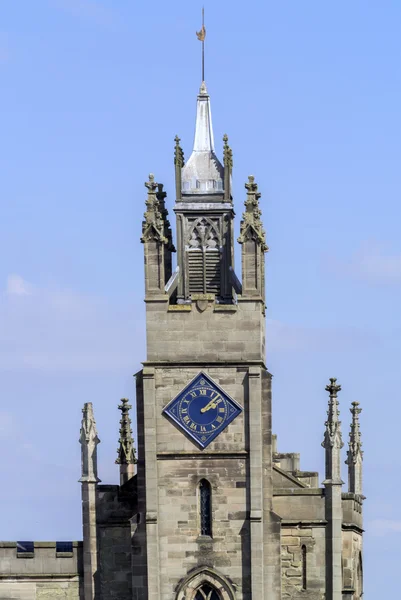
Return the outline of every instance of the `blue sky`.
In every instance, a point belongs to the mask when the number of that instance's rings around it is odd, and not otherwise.
[[[2,539],[81,539],[78,439],[82,404],[93,401],[100,439],[99,474],[104,483],[117,482],[118,401],[125,395],[134,401],[133,375],[145,358],[142,247],[139,241],[148,172],[165,184],[170,210],[173,202],[173,137],[178,133],[188,157],[193,139],[196,96],[200,82],[200,46],[194,34],[200,26],[200,6],[193,2],[133,2],[129,0],[48,0],[9,2],[0,0],[1,145],[0,150],[0,431]],[[400,467],[401,238],[400,234],[401,72],[399,29],[401,6],[400,2],[294,0],[239,3],[224,1],[205,3],[207,32],[206,79],[211,96],[216,145],[221,156],[221,137],[227,131],[234,154],[234,190],[238,230],[247,176],[254,173],[262,195],[263,218],[271,251],[267,258],[267,363],[274,376],[274,425],[280,451],[300,451],[303,469],[323,471],[323,436],[327,397],[324,386],[335,375],[344,388],[340,395],[344,442],[348,440],[350,402],[358,400],[363,408],[361,423],[365,454],[365,600],[383,597],[399,588],[397,574],[401,556]]]

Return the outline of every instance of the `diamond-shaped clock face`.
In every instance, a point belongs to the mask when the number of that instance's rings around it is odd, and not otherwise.
[[[207,375],[201,372],[163,409],[163,414],[168,416],[184,431],[203,448],[204,448],[222,432],[242,411],[241,406],[227,394]]]

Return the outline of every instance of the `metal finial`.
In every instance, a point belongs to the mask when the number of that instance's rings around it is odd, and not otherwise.
[[[204,43],[206,35],[206,31],[204,23],[204,6],[202,9],[202,27],[200,31],[196,33],[198,40],[202,42],[202,81],[203,83],[205,79],[204,70]]]

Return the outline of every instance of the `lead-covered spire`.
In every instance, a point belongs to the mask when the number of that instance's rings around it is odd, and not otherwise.
[[[359,406],[359,402],[353,402],[350,410],[352,417],[349,438],[349,447],[347,455],[347,459],[345,462],[348,466],[348,473],[349,491],[362,496],[362,465],[363,455],[359,419],[359,415],[362,410]]]
[[[182,170],[182,192],[189,194],[205,194],[218,192],[222,193],[223,189],[224,175],[224,169],[217,157],[214,150],[214,141],[211,112],[210,99],[205,82],[202,83],[197,99],[197,109],[195,131],[194,144],[192,153]]]

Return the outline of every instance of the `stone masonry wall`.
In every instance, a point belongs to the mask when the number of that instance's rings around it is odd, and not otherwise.
[[[73,542],[73,552],[69,553],[56,554],[56,542],[35,542],[34,553],[26,556],[17,554],[17,542],[0,542],[0,600],[83,600],[82,578],[82,542]]]
[[[100,589],[102,600],[132,600],[131,536],[131,528],[130,519],[136,510],[135,491],[130,489],[130,493],[124,493],[124,487],[109,485],[99,485],[97,491],[97,525],[99,549],[99,576],[97,585]]]
[[[250,596],[246,593],[249,588],[249,524],[247,520],[247,508],[246,479],[248,442],[244,420],[248,415],[247,368],[214,367],[205,369],[208,375],[239,403],[245,409],[203,452],[161,413],[164,406],[199,372],[201,368],[168,368],[156,369],[155,377],[156,395],[156,423],[157,431],[159,515],[159,543],[161,560],[160,577],[161,599],[171,599],[180,580],[195,567],[208,566],[220,571],[234,583],[238,590],[238,600]],[[212,490],[213,538],[200,537],[198,484],[203,477],[210,482]]]
[[[325,596],[325,527],[301,526],[283,526],[281,542],[282,546],[282,598],[317,600],[323,600]]]

